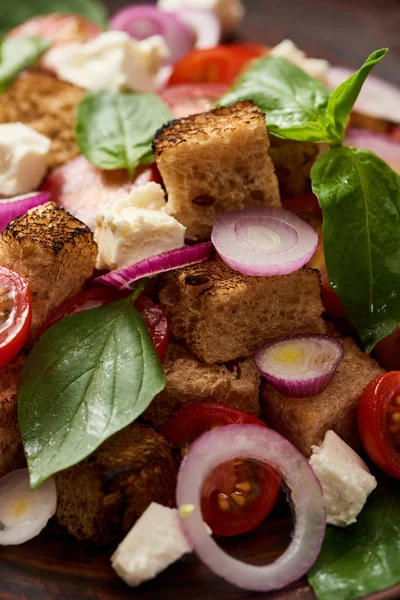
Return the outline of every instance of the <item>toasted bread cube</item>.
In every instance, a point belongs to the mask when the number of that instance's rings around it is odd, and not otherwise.
[[[331,382],[321,394],[307,398],[290,398],[283,395],[272,387],[265,379],[261,385],[261,395],[262,415],[268,425],[280,433],[295,445],[305,456],[309,456],[312,451],[311,446],[320,444],[328,430],[332,430],[349,445],[356,449],[360,446],[357,424],[357,408],[362,392],[370,381],[376,376],[384,372],[375,360],[366,353],[360,350],[351,337],[340,340],[344,345],[345,350],[344,357]]]
[[[23,461],[22,442],[18,425],[17,410],[18,388],[18,380],[24,361],[24,354],[19,354],[12,362],[0,370],[0,478],[12,470],[23,465]],[[21,460],[22,465],[18,463],[18,459]]]
[[[278,185],[272,162],[268,155],[269,142],[266,127],[265,115],[250,101],[238,103],[228,108],[223,108],[173,121],[160,130],[154,141],[155,158],[168,194],[167,212],[188,228],[186,233],[187,239],[198,240],[210,237],[213,225],[218,215],[222,212],[241,208],[249,204],[280,205]]]
[[[260,415],[259,394],[261,377],[252,359],[239,360],[232,363],[208,365],[201,363],[183,347],[175,342],[170,342],[166,356],[163,362],[163,367],[166,374],[166,387],[153,401],[143,415],[144,420],[155,429],[160,431],[169,420],[178,413],[180,409],[191,404],[201,402],[216,402],[237,408],[253,415]]]
[[[321,316],[323,309],[320,293],[320,282],[319,273],[313,269],[305,268],[288,275],[269,277],[246,276],[231,269],[218,258],[163,274],[160,278],[158,295],[160,303],[166,312],[172,334],[178,340],[184,343],[199,360],[208,364],[228,361],[251,356],[267,342],[280,336],[298,333],[326,333],[326,326]]]
[[[0,97],[0,123],[21,122],[31,127],[52,140],[48,164],[51,169],[57,167],[81,153],[75,141],[75,127],[77,106],[84,97],[86,92],[82,89],[42,72],[29,71],[21,74]]]
[[[282,197],[288,197],[311,192],[311,184],[310,173],[313,165],[320,154],[326,149],[328,149],[328,145],[311,142],[292,141],[271,136],[270,139],[271,145],[269,150],[269,154],[274,165],[279,184],[280,193]]]
[[[78,539],[100,542],[107,542],[121,539],[131,528],[135,522],[153,501],[171,507],[175,504],[176,478],[180,460],[179,453],[175,447],[163,437],[144,425],[134,423],[113,436],[99,447],[95,452],[82,462],[56,475],[57,507],[56,518],[59,524]]]
[[[13,269],[28,280],[32,296],[32,320],[31,335],[34,339],[49,316],[64,300],[80,291],[86,280],[93,274],[97,252],[97,247],[93,239],[93,235],[89,228],[62,208],[57,207],[54,203],[49,202],[33,209],[11,221],[6,228],[0,240],[0,264]]]

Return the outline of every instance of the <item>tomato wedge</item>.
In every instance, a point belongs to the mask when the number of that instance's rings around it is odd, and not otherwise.
[[[361,397],[358,409],[358,426],[361,439],[364,449],[378,467],[393,477],[400,479],[400,371],[394,371],[377,376],[368,384]]]
[[[219,100],[229,88],[226,84],[212,83],[205,83],[201,84],[188,84],[174,85],[167,88],[160,92],[160,96],[164,102],[168,105],[175,119],[187,117],[191,115],[209,111],[215,108]]]
[[[279,475],[271,468],[251,460],[237,459],[218,466],[209,476],[204,484],[202,498],[202,516],[215,535],[232,536],[247,532],[262,522],[268,515],[274,506],[280,487]],[[265,423],[259,419],[240,410],[219,403],[199,403],[185,407],[172,419],[168,422],[163,431],[163,435],[180,447],[184,455],[189,445],[203,433],[216,427],[235,424],[256,424],[266,427]]]
[[[95,287],[81,292],[66,301],[52,314],[41,332],[41,335],[49,328],[64,318],[80,312],[101,306],[110,302],[118,300],[132,293],[122,293],[111,288],[101,287]],[[164,358],[169,339],[169,329],[167,320],[161,308],[145,296],[140,296],[135,302],[135,306],[143,318],[157,353],[161,360]]]
[[[187,54],[176,63],[167,85],[173,85],[187,83],[218,83],[231,84],[249,62],[268,53],[269,49],[263,45],[257,44],[240,44],[236,45],[220,45],[213,48],[197,50],[193,50]]]
[[[32,319],[32,313],[31,296],[27,281],[20,275],[12,270],[0,265],[0,303],[1,308],[0,313],[0,368],[6,366],[17,354],[21,349],[28,336]]]

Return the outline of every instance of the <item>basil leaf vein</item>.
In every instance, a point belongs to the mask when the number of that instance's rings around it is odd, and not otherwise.
[[[34,65],[39,59],[45,51],[49,49],[51,44],[46,40],[36,36],[29,36],[18,38],[10,38],[3,41],[1,45],[0,64],[0,94],[4,92],[9,83],[23,70]]]
[[[82,152],[91,163],[100,168],[108,170],[127,168],[132,177],[138,164],[149,164],[153,159],[151,144],[158,129],[173,118],[168,108],[156,95],[146,94],[97,92],[87,95],[78,107],[78,119],[76,129],[76,138]]]
[[[65,318],[45,333],[34,347],[25,363],[20,377],[18,411],[21,433],[29,468],[32,487],[36,487],[53,474],[77,463],[84,459],[113,434],[131,423],[145,410],[152,400],[165,387],[165,375],[145,325],[132,303],[132,297]]]
[[[308,576],[309,582],[319,600],[352,600],[391,586],[400,581],[400,490],[398,486],[393,489],[393,480],[389,487],[383,484],[370,496],[365,507],[358,518],[357,523],[344,529],[328,526],[321,553]]]
[[[371,351],[377,342],[390,333],[400,321],[400,295],[397,291],[400,287],[400,177],[385,163],[370,151],[343,147],[334,149],[318,158],[311,172],[312,186],[323,211],[323,228],[324,250],[328,273],[333,287],[338,294],[349,318],[357,330],[367,351]]]

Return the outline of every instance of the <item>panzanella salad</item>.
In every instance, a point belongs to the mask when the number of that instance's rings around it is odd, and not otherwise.
[[[23,0],[17,8],[0,6],[0,21],[5,30],[0,61],[0,264],[1,296],[0,358],[0,545],[21,544],[42,532],[50,519],[79,540],[114,544],[111,565],[128,585],[137,586],[193,550],[214,573],[246,591],[279,590],[306,575],[319,600],[358,598],[400,582],[400,295],[400,90],[369,74],[389,50],[376,49],[355,72],[307,55],[288,39],[273,48],[256,43],[228,43],[245,13],[240,0],[161,0],[156,4],[125,6],[110,19],[98,0],[59,0],[55,14],[50,0]],[[255,567],[233,558],[220,547],[213,536],[236,536],[256,529],[282,500],[284,489],[294,517],[292,541],[276,562]]]

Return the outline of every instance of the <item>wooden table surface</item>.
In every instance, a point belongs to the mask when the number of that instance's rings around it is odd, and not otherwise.
[[[188,556],[181,562],[172,566],[158,578],[136,590],[131,590],[115,577],[110,567],[109,558],[111,548],[98,548],[78,543],[56,531],[51,530],[23,546],[0,548],[0,600],[96,600],[112,600],[134,598],[138,600],[243,600],[247,599],[270,600],[311,600],[314,596],[304,579],[280,593],[256,595],[236,589],[216,577],[193,556]],[[288,36],[310,55],[324,57],[333,63],[357,68],[373,50],[387,45],[391,51],[375,72],[400,85],[400,0],[247,0],[246,5],[248,13],[239,33],[241,39],[263,42],[272,45]],[[277,514],[274,520],[264,523],[256,532],[227,542],[230,551],[245,560],[259,564],[271,560],[281,553],[290,538],[291,520]],[[400,597],[400,588],[374,595],[371,599],[389,600]],[[111,10],[126,4],[125,0],[106,0]]]

